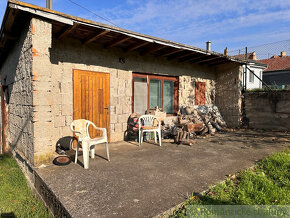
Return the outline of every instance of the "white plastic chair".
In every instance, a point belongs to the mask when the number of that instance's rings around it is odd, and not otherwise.
[[[155,143],[157,143],[157,134],[158,132],[159,142],[160,147],[161,145],[161,124],[160,122],[155,116],[151,115],[141,115],[139,119],[139,146],[142,144],[143,140],[143,136],[145,132],[153,132],[155,137]],[[154,125],[155,120],[157,121],[157,125],[158,126]]]
[[[88,120],[83,119],[79,119],[73,121],[70,126],[72,131],[78,136],[78,140],[75,157],[75,163],[77,163],[78,157],[78,153],[79,147],[81,142],[82,143],[83,155],[84,168],[88,170],[89,164],[89,151],[91,151],[91,158],[95,158],[95,145],[98,144],[105,143],[106,145],[107,158],[109,162],[110,161],[109,156],[109,152],[106,128],[102,128],[96,127],[96,125],[92,122]],[[102,132],[102,136],[97,138],[92,139],[89,134],[89,126],[92,125],[95,129],[103,131]]]

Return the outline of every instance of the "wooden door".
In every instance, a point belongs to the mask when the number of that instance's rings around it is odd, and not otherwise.
[[[205,105],[205,82],[195,82],[195,105]]]
[[[110,90],[110,78],[109,74],[105,73],[96,72],[79,70],[73,70],[73,88],[74,92],[73,96],[74,106],[73,119],[86,119],[91,121],[98,127],[107,128],[108,139],[110,139]],[[95,130],[94,128],[90,127],[89,131],[91,138],[97,137],[101,135],[100,131]]]

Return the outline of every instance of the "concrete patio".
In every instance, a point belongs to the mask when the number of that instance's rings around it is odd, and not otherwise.
[[[66,166],[49,166],[37,170],[36,186],[50,206],[54,207],[56,213],[63,216],[80,217],[151,217],[159,214],[182,202],[193,192],[200,192],[206,190],[209,185],[218,183],[224,179],[225,175],[234,173],[252,166],[255,162],[272,153],[283,149],[289,146],[290,133],[240,130],[199,139],[193,146],[178,145],[164,142],[162,147],[149,143],[145,143],[139,148],[135,142],[110,143],[110,150],[111,162],[105,161],[105,146],[96,146],[96,159],[90,159],[90,165],[87,171],[81,165],[72,163]],[[83,156],[78,156],[81,163]]]

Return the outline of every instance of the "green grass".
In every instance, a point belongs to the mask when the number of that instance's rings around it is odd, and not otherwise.
[[[276,153],[264,159],[253,168],[241,172],[236,175],[229,175],[225,181],[211,188],[203,195],[192,195],[185,203],[183,207],[175,211],[172,217],[185,217],[186,213],[186,207],[189,205],[290,205],[290,148],[284,151]]]
[[[16,161],[12,158],[6,155],[2,157],[0,154],[0,216],[10,215],[10,217],[16,216],[17,217],[39,217],[43,218],[48,217],[52,217],[43,203],[40,199],[35,198],[35,197],[28,185],[25,177],[21,171]]]

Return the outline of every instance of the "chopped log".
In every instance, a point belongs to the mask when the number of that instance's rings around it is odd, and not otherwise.
[[[212,119],[210,119],[210,122],[214,128],[215,128],[219,131],[223,130],[224,129],[220,126],[219,125],[219,124]]]
[[[181,143],[181,144],[186,145],[192,146],[192,145],[196,143],[196,141],[195,140],[185,139],[186,140],[182,140]]]
[[[188,123],[184,126],[186,127],[185,129],[189,132],[200,132],[202,130],[203,124],[204,123],[199,122],[201,123],[194,123],[190,122],[192,123]]]

